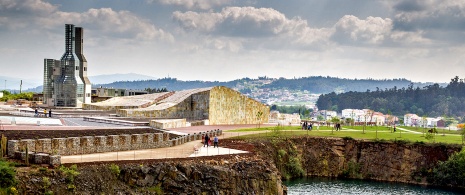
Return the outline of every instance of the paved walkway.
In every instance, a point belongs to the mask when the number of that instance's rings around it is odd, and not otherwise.
[[[231,154],[247,153],[247,151],[243,151],[239,150],[222,147],[217,148],[209,147],[201,147],[203,146],[200,140],[195,140],[184,144],[172,147],[151,149],[141,150],[123,151],[115,152],[97,153],[80,155],[62,156],[61,159],[61,163],[64,164],[86,162],[109,161],[139,160],[146,159],[156,159],[179,158],[197,157],[204,156],[209,156]],[[221,140],[226,138],[238,136],[245,135],[260,133],[264,133],[264,130],[259,132],[243,132],[239,133],[235,132],[223,132],[223,135],[219,136],[220,140],[219,142],[221,146]]]
[[[26,117],[6,116],[0,116],[0,124],[7,125],[34,125],[38,126],[42,125],[51,126],[61,126],[63,125],[60,120],[61,119],[49,118],[44,118],[30,117]]]

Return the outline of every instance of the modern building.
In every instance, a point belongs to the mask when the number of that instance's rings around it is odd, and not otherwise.
[[[83,103],[91,103],[91,84],[87,76],[87,61],[84,56],[83,51],[83,36],[84,32],[82,27],[76,27],[72,24],[65,24],[65,52],[61,58],[61,60],[47,59],[44,60],[44,87],[43,91],[44,95],[44,103],[49,106],[64,107],[81,107]]]
[[[221,86],[202,88],[179,91],[171,92],[165,92],[152,94],[131,96],[115,97],[105,101],[83,105],[83,109],[88,110],[115,110],[118,115],[124,117],[146,118],[169,119],[185,119],[188,121],[209,121],[204,124],[218,125],[227,124],[250,124],[267,123],[269,118],[269,107],[232,89]]]
[[[94,102],[98,102],[107,100],[114,97],[131,96],[148,94],[148,92],[144,90],[123,89],[108,88],[98,87],[100,88],[95,88],[91,90],[92,103]]]

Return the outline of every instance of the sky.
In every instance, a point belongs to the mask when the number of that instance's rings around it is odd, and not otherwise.
[[[448,82],[455,76],[465,78],[465,0],[227,0],[0,0],[0,76],[43,80],[43,58],[60,59],[65,49],[65,24],[73,24],[84,28],[84,53],[88,62],[88,75],[127,73],[136,73],[160,78],[170,77],[182,80],[228,81],[245,77],[254,78],[260,76],[293,78],[315,76],[326,76],[363,79],[367,78],[380,79],[404,78],[417,82]]]

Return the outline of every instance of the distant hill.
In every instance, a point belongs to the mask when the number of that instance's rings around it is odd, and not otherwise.
[[[19,91],[21,83],[21,79],[22,81],[22,89],[25,90],[31,88],[37,87],[37,86],[42,84],[43,81],[42,80],[43,78],[41,77],[37,79],[27,79],[12,77],[4,76],[0,75],[0,90],[4,90],[5,88],[5,83],[6,85],[6,90],[12,91],[17,90]]]
[[[308,77],[293,79],[287,79],[283,78],[277,79],[264,77],[257,79],[244,78],[236,80],[224,82],[214,81],[186,81],[178,80],[175,78],[165,78],[153,80],[133,81],[120,81],[103,85],[103,87],[123,88],[132,89],[159,88],[166,88],[171,91],[215,86],[219,85],[242,90],[271,89],[303,90],[307,90],[317,94],[336,92],[339,93],[351,91],[357,91],[364,92],[368,90],[374,91],[375,90],[395,87],[399,88],[408,87],[412,82],[405,79],[387,79],[383,80],[365,79],[345,79],[333,77]],[[421,88],[432,84],[434,83],[413,83],[413,86]],[[446,86],[448,83],[439,83],[440,86]]]
[[[93,85],[106,84],[115,82],[120,81],[136,81],[149,80],[158,79],[155,77],[144,75],[133,73],[129,73],[127,74],[113,74],[103,75],[89,76],[89,79]]]

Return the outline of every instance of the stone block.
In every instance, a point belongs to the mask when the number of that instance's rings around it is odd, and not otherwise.
[[[106,144],[108,148],[109,151],[118,151],[120,150],[119,139],[119,135],[111,135],[107,136],[107,144]]]
[[[144,133],[146,134],[142,134],[142,147],[140,148],[146,149],[153,148],[155,146],[154,143],[154,134],[152,133]]]
[[[169,139],[169,133],[163,133],[163,141],[168,141]]]
[[[36,164],[49,164],[50,160],[50,155],[45,153],[37,153],[36,155],[35,153],[34,162]]]
[[[37,139],[36,142],[36,152],[47,153],[52,153],[51,139],[50,138],[47,138],[43,139]]]
[[[7,153],[9,158],[15,157],[15,152],[19,151],[19,141],[17,140],[8,140]]]
[[[142,135],[140,134],[132,134],[131,137],[131,150],[136,150],[140,149],[140,148],[142,144]]]
[[[49,164],[53,166],[57,166],[61,165],[61,156],[59,155],[52,155],[51,157],[50,155],[50,160]]]
[[[81,154],[88,154],[95,153],[96,151],[94,145],[94,137],[92,136],[82,136],[84,137],[80,137],[80,141],[81,151],[80,149]]]
[[[34,152],[30,152],[26,153],[27,152],[21,152],[21,160],[24,161],[25,161],[28,156],[29,162],[29,163],[33,163],[34,161],[34,154],[35,154]],[[29,155],[26,155],[27,154]]]
[[[70,138],[66,138],[66,146],[67,152],[64,154],[61,155],[73,155],[80,154],[82,149],[81,150],[80,137],[68,137]]]
[[[131,135],[125,134],[119,136],[119,146],[121,151],[131,150]]]
[[[94,139],[94,145],[95,151],[99,153],[102,152],[106,152],[108,151],[107,144],[106,146],[107,141],[106,140],[107,136],[95,136]]]
[[[25,151],[27,146],[28,151],[30,152],[34,152],[35,150],[35,140],[31,139],[23,139],[25,140],[20,140],[19,144],[19,148],[21,151]]]
[[[59,155],[66,154],[67,150],[66,145],[66,138],[53,138],[52,141],[52,154],[57,155],[57,154]]]

